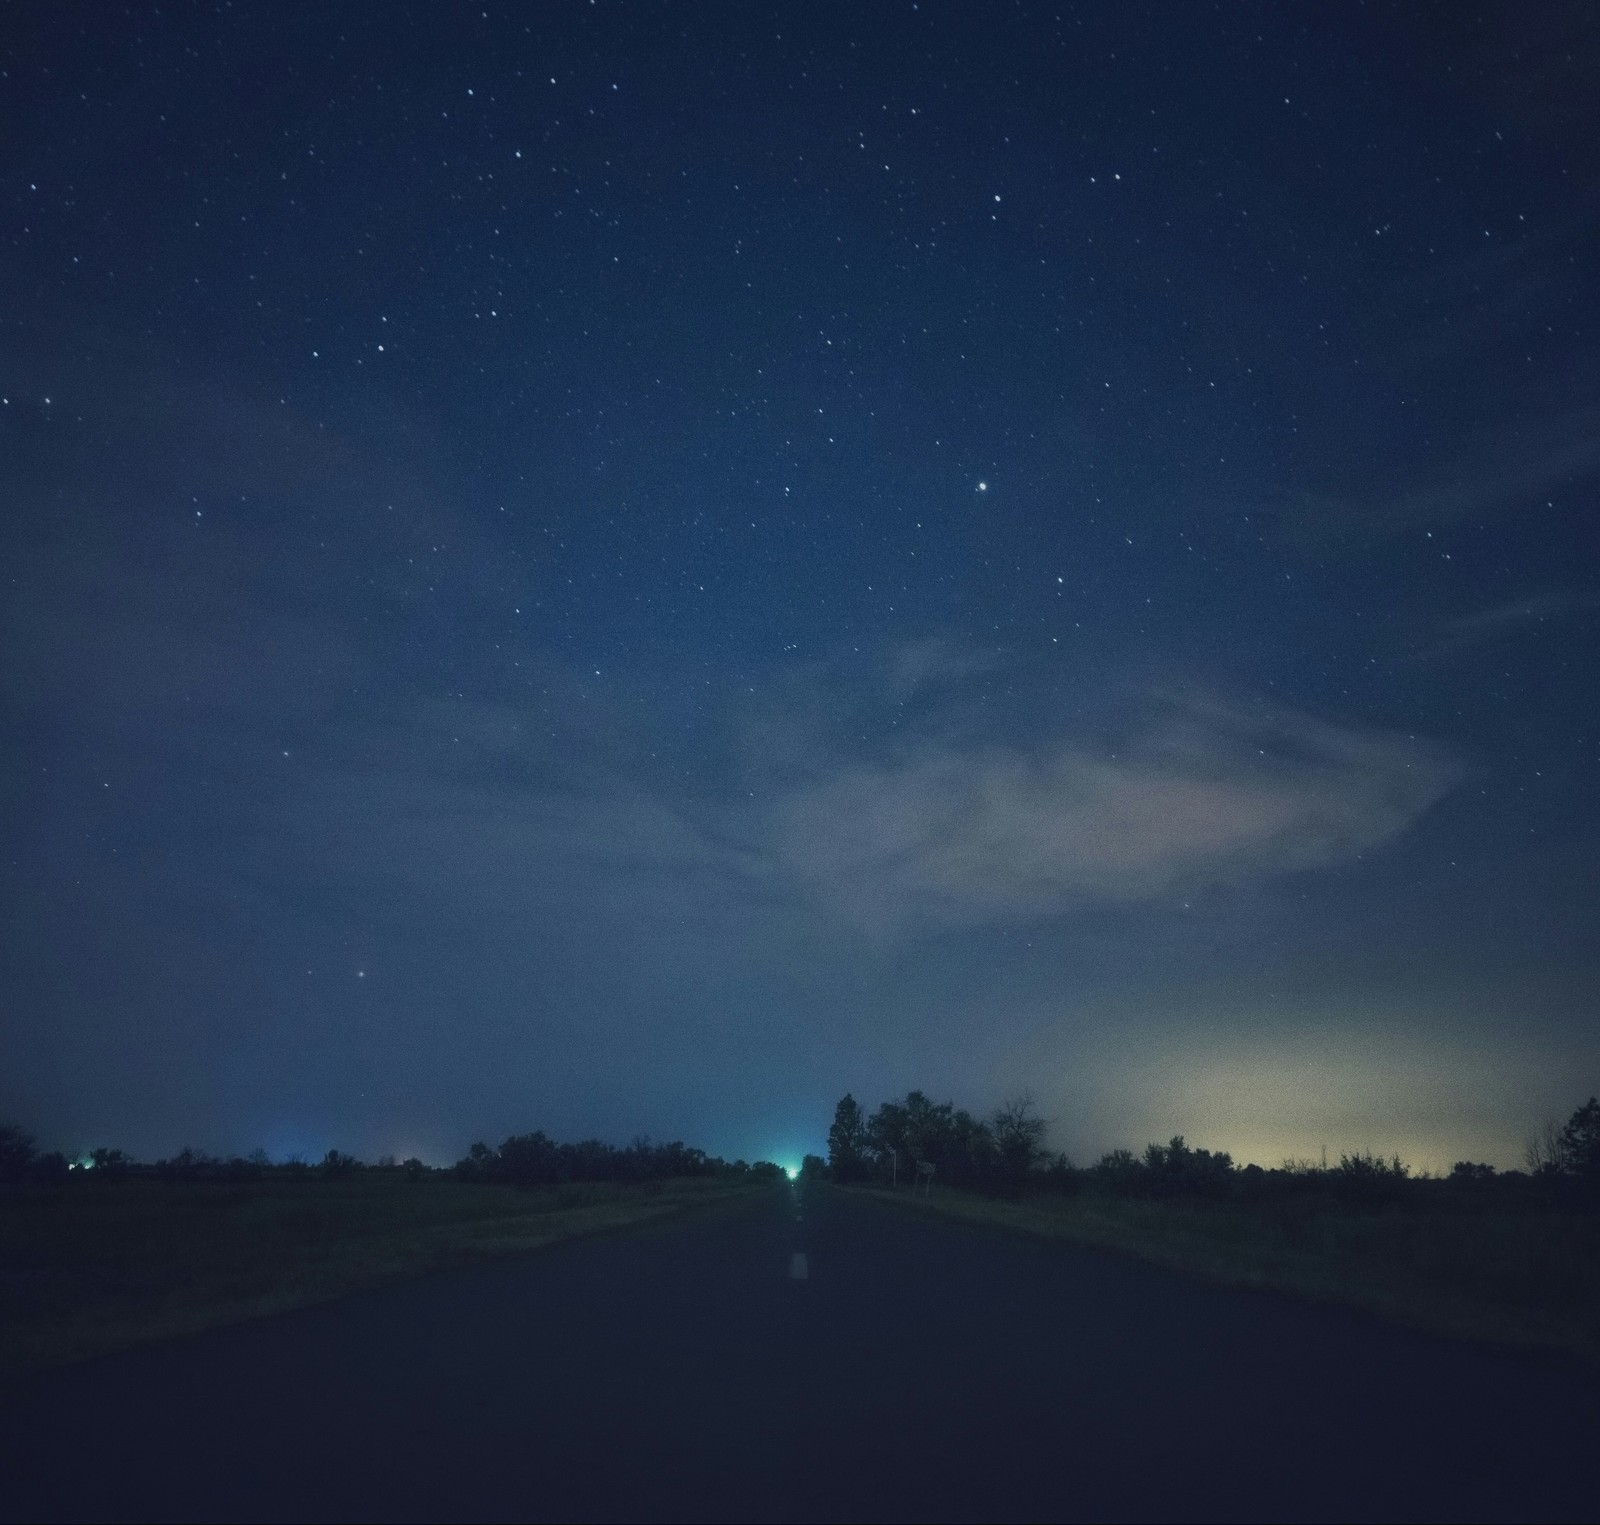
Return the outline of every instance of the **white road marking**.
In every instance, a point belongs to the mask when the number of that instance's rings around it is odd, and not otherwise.
[[[788,1277],[795,1280],[808,1280],[808,1267],[807,1256],[800,1252],[796,1252],[791,1255]]]

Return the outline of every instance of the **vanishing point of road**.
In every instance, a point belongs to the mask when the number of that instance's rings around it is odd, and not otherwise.
[[[1600,1384],[1552,1363],[1453,1344],[1277,1296],[1212,1287],[1119,1257],[943,1221],[821,1186],[799,1184],[665,1222],[59,1370],[0,1400],[0,1518],[39,1520],[730,1520],[1593,1520],[1600,1511]]]

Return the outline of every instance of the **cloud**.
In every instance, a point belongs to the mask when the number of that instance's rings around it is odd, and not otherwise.
[[[1492,643],[1527,628],[1565,619],[1600,606],[1600,598],[1563,593],[1544,593],[1505,602],[1447,621],[1438,639],[1415,656],[1414,662],[1427,662]]]
[[[1351,860],[1399,836],[1457,781],[1457,766],[1427,747],[1384,733],[1339,727],[1282,709],[1246,709],[1210,699],[1154,698],[1145,724],[1115,750],[1067,734],[1030,747],[915,745],[890,763],[844,762],[771,803],[762,826],[765,850],[784,874],[854,920],[877,926],[960,926],[1051,916],[1091,902],[1133,902],[1212,885],[1280,875]]]
[[[1508,512],[1535,499],[1542,499],[1600,473],[1600,409],[1574,409],[1535,427],[1504,430],[1480,440],[1430,473],[1390,485],[1379,491],[1350,494],[1307,492],[1265,516],[1275,538],[1304,550],[1321,550],[1340,545],[1361,549],[1386,538]]]
[[[352,904],[418,905],[434,925],[627,926],[631,936],[691,924],[713,936],[804,935],[844,923],[869,936],[912,935],[1065,916],[1092,905],[1123,905],[1349,862],[1399,837],[1458,780],[1460,768],[1432,747],[1388,733],[1333,724],[1278,707],[1146,688],[1121,698],[1114,741],[1096,724],[1019,736],[1011,726],[976,730],[959,690],[924,711],[907,737],[893,693],[902,654],[888,652],[876,677],[834,675],[836,706],[850,723],[831,732],[809,712],[830,708],[830,686],[812,669],[798,686],[776,679],[781,721],[809,729],[807,747],[776,752],[765,772],[733,747],[725,771],[712,760],[691,780],[639,761],[649,754],[621,736],[592,753],[580,774],[552,771],[545,749],[503,704],[426,706],[341,749],[345,760],[316,777],[293,804],[305,849],[352,889]],[[607,722],[573,711],[560,728],[607,735]],[[884,712],[875,731],[860,729],[874,693]]]
[[[939,686],[958,682],[993,671],[1003,665],[1005,658],[998,652],[975,650],[949,637],[932,636],[906,642],[893,652],[887,662],[892,690],[899,695],[905,696]]]

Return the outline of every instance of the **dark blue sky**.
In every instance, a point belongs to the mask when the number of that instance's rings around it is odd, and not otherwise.
[[[1325,1146],[1516,1163],[1523,1135],[1600,1084],[1596,488],[1600,472],[1600,23],[1590,6],[712,5],[20,5],[0,41],[0,458],[7,912],[0,955],[0,1107],[55,1145],[455,1154],[513,1130],[684,1137],[720,1153],[791,1159],[820,1144],[833,1099],[926,1089],[978,1109],[1029,1087],[1075,1156],[1173,1133],[1269,1163]]]

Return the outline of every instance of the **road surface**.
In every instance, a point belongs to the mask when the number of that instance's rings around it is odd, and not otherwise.
[[[430,1279],[55,1372],[0,1401],[0,1518],[156,1520],[605,1520],[1594,1519],[1600,1510],[1600,1385],[1544,1363],[1451,1344],[1274,1296],[1214,1288],[1124,1259],[933,1219],[817,1185],[786,1187],[676,1221]]]

